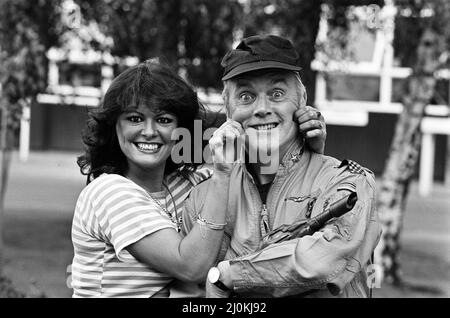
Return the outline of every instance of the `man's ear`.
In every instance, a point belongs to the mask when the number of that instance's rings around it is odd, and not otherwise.
[[[305,87],[304,89],[303,87],[302,92],[300,95],[300,107],[305,107],[307,102],[307,93]]]
[[[225,105],[226,114],[227,120],[230,119],[231,119],[231,114],[229,108],[229,106],[227,105]]]
[[[232,114],[231,107],[229,104],[229,100],[226,98],[224,98],[224,103],[225,111],[227,119],[231,119]]]
[[[307,94],[306,89],[302,82],[300,77],[299,74],[296,74],[296,79],[298,80],[297,87],[298,88],[297,92],[299,100],[299,104],[300,108],[303,107],[305,107],[307,102]]]

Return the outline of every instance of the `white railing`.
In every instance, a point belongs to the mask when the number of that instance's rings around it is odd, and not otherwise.
[[[423,196],[429,195],[431,191],[433,182],[434,169],[435,139],[436,135],[450,135],[450,118],[442,118],[424,117],[421,123],[422,139],[422,144],[420,161],[419,180],[419,194]]]

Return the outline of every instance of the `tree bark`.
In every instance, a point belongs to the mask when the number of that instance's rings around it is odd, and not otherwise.
[[[6,176],[4,176],[4,167],[7,162],[6,152],[7,132],[7,117],[8,113],[6,105],[2,101],[1,110],[0,137],[0,199],[0,277],[3,273],[4,255],[3,233],[4,211],[4,195],[6,191],[4,181],[6,181]],[[1,89],[0,92],[1,95]],[[1,103],[1,97],[0,100]]]
[[[382,266],[383,273],[382,278],[391,283],[396,284],[402,284],[401,270],[399,261],[400,241],[400,236],[403,225],[406,201],[410,183],[418,160],[421,143],[421,134],[420,125],[425,112],[425,108],[433,97],[436,81],[433,75],[438,66],[439,36],[431,30],[426,30],[421,37],[417,51],[417,61],[412,74],[408,79],[405,95],[403,99],[403,110],[398,119],[388,157],[379,187],[378,210],[383,229],[383,233],[379,244],[376,250],[376,262]]]
[[[5,100],[2,99],[1,84],[0,87],[0,278],[3,273],[4,259],[4,243],[3,239],[4,219],[4,206],[10,167],[12,154],[12,149],[14,141],[14,134],[8,125],[9,121],[10,111]]]

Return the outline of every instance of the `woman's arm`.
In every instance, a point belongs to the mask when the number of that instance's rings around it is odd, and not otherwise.
[[[216,259],[221,242],[224,229],[214,230],[205,225],[201,225],[196,223],[191,232],[183,239],[175,229],[166,228],[146,236],[135,243],[130,245],[126,248],[136,259],[160,271],[168,274],[184,281],[190,281],[199,282],[203,281],[207,271],[213,264]],[[209,187],[205,205],[203,218],[210,222],[218,224],[225,224],[226,209],[228,196],[229,177],[219,173],[214,173],[209,182]]]
[[[158,270],[166,273],[184,281],[203,282],[209,269],[214,263],[221,245],[226,219],[230,174],[237,157],[235,153],[235,147],[227,147],[227,144],[232,144],[243,132],[239,123],[232,121],[226,121],[214,134],[209,143],[214,164],[214,173],[208,184],[208,190],[201,216],[210,225],[196,221],[191,231],[183,239],[174,229],[166,228],[146,236],[126,248],[136,259]]]

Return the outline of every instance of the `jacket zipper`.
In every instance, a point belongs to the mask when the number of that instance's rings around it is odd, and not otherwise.
[[[262,223],[261,228],[261,232],[262,236],[266,235],[269,231],[268,217],[268,213],[266,204],[263,204],[262,206],[261,217],[261,221]]]

